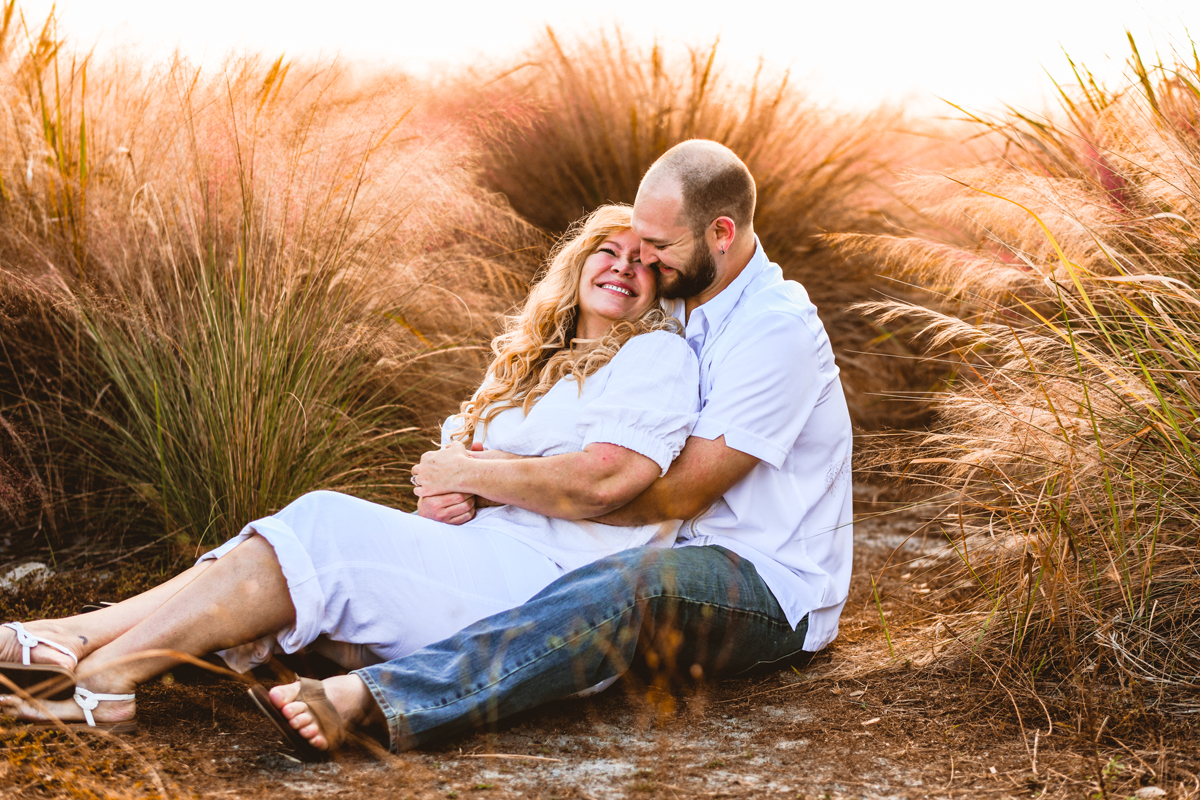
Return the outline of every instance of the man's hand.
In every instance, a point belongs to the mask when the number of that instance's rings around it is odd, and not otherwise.
[[[454,525],[460,525],[474,518],[476,511],[476,496],[460,493],[450,493],[445,494],[418,498],[417,514],[425,518]]]

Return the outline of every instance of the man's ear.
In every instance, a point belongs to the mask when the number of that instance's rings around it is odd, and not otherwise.
[[[731,248],[736,235],[736,223],[730,218],[726,216],[722,216],[713,221],[710,226],[710,230],[715,234],[715,240],[713,243],[722,255],[724,254]]]

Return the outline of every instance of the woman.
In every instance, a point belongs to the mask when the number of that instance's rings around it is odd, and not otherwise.
[[[482,387],[443,428],[444,451],[428,455],[413,472],[419,495],[467,491],[492,504],[461,525],[441,523],[330,491],[307,494],[278,513],[255,522],[179,576],[124,602],[86,615],[0,627],[0,670],[11,676],[29,669],[63,673],[75,683],[73,696],[32,704],[15,696],[0,697],[0,706],[21,719],[45,720],[47,711],[62,720],[122,730],[135,728],[135,687],[179,662],[168,650],[197,655],[218,651],[241,672],[279,651],[292,652],[311,644],[348,668],[395,658],[439,640],[479,619],[521,604],[569,570],[629,547],[673,540],[676,525],[617,528],[586,521],[629,502],[665,471],[682,447],[696,418],[698,371],[695,357],[656,302],[656,275],[639,261],[640,242],[630,229],[630,209],[608,205],[595,211],[563,239],[520,313],[493,345],[495,356]],[[500,461],[466,450],[467,441],[517,455],[543,457]]]

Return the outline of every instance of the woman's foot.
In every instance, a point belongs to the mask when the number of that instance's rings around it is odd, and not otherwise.
[[[321,681],[326,697],[340,716],[345,729],[361,728],[385,721],[383,715],[364,682],[357,676],[351,674],[334,677]],[[270,700],[292,727],[314,748],[324,751],[336,748],[344,731],[323,731],[317,715],[300,697],[302,684],[298,682],[273,687],[269,692]]]
[[[84,657],[87,643],[86,637],[71,634],[53,620],[40,620],[26,623],[9,623],[0,625],[0,663],[24,664],[24,653],[28,646],[29,664],[48,664],[74,670],[79,660]]]
[[[132,696],[132,691],[77,686],[75,698],[62,700],[29,701],[15,695],[0,695],[0,713],[28,722],[53,723],[55,719],[65,723],[80,723],[86,725],[93,723],[98,727],[110,728],[121,723],[132,723],[136,717],[136,702]],[[112,694],[122,699],[104,699]],[[90,710],[91,720],[87,719]]]

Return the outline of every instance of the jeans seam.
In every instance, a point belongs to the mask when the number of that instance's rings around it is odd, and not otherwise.
[[[659,593],[656,597],[682,600],[694,605],[711,607],[758,618],[781,627],[791,627],[786,621],[782,622],[774,616],[756,610],[704,601],[700,601],[681,595],[669,595]]]
[[[385,717],[389,722],[394,717],[399,716],[401,712],[397,711],[393,705],[386,699],[386,694],[371,676],[363,670],[355,670],[350,673],[355,675],[365,682],[370,693],[383,712]]]

